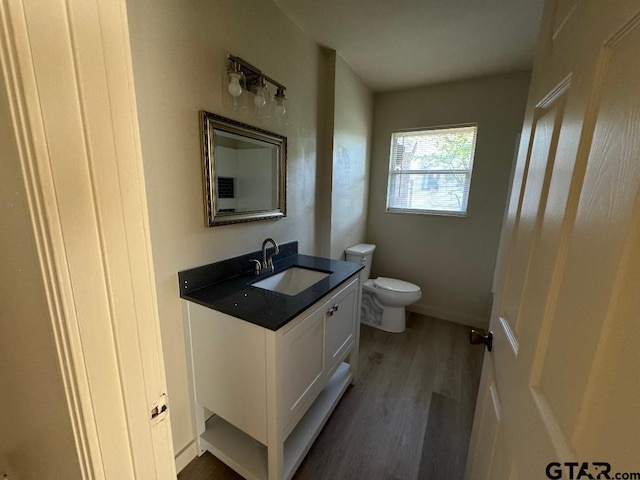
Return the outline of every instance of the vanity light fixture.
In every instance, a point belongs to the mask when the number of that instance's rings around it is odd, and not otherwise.
[[[287,112],[286,103],[286,87],[263,73],[256,67],[236,56],[228,54],[224,94],[230,94],[234,110],[239,104],[246,107],[245,98],[241,103],[236,100],[242,100],[242,94],[252,96],[251,103],[256,113],[261,114],[266,110],[272,111],[276,120],[281,121]],[[272,98],[270,91],[273,87],[275,93]]]
[[[237,68],[238,66],[237,64],[233,64],[233,69],[228,71],[228,75],[229,81],[227,87],[228,92],[234,97],[237,97],[241,95],[243,90],[241,82],[244,83],[244,76],[241,71]]]
[[[268,92],[268,88],[264,79],[262,77],[258,79],[258,83],[255,87],[254,98],[254,104],[257,108],[261,108],[265,106],[267,102]]]
[[[277,117],[281,117],[285,115],[286,111],[286,97],[284,88],[278,88],[274,98],[276,105],[274,110]]]

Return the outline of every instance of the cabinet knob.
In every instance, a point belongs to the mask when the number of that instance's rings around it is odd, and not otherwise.
[[[337,304],[333,306],[333,310],[337,312],[339,309],[339,304]]]
[[[327,312],[329,316],[333,316],[334,312],[335,312],[335,308],[333,306],[332,308],[327,311],[329,312]]]

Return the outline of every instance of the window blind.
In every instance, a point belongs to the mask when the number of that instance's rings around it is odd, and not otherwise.
[[[466,215],[471,180],[477,131],[477,125],[394,132],[391,139],[391,144],[387,198],[387,210],[411,213],[427,213],[451,215]]]

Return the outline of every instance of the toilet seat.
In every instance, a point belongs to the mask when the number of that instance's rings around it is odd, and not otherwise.
[[[412,293],[420,291],[420,287],[412,283],[396,279],[384,277],[379,277],[373,280],[374,286],[382,290],[385,290],[390,292],[405,293]]]

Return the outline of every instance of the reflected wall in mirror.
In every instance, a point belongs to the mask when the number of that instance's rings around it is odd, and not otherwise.
[[[204,179],[203,178],[206,221],[206,226],[213,226],[251,221],[274,219],[286,216],[286,161],[287,141],[286,137],[260,129],[204,111],[201,111],[201,123]]]

